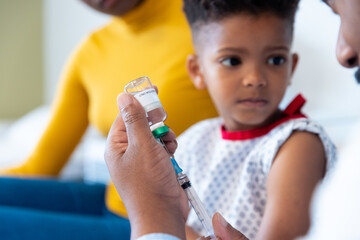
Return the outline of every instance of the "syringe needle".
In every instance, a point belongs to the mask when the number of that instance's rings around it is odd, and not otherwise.
[[[186,174],[182,173],[180,173],[176,176],[178,177],[178,181],[181,186],[184,190],[192,207],[197,215],[200,221],[205,229],[207,233],[206,237],[210,236],[211,238],[215,238],[211,219],[206,210],[204,206],[193,187],[192,187],[189,179]]]
[[[193,187],[191,186],[191,182],[186,174],[182,172],[182,170],[178,165],[172,154],[171,155],[167,148],[165,144],[161,138],[158,138],[160,142],[160,143],[165,149],[169,155],[172,162],[177,175],[177,179],[180,185],[184,190],[191,205],[194,210],[207,233],[207,237],[210,236],[211,238],[215,238],[211,219],[206,210],[204,206]]]
[[[160,143],[164,148],[170,157],[173,157],[172,153],[171,155],[167,148],[162,138],[157,138],[157,140],[160,140]]]

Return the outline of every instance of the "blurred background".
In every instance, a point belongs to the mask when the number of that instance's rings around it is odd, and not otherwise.
[[[78,0],[0,0],[0,167],[11,165],[23,161],[35,145],[45,126],[50,112],[50,105],[63,67],[70,54],[82,40],[90,33],[106,23],[109,17],[92,10]],[[356,84],[353,75],[355,71],[342,68],[336,61],[335,52],[336,39],[340,21],[337,16],[319,0],[302,0],[297,16],[295,26],[294,50],[300,54],[300,60],[292,84],[282,104],[284,107],[300,91],[308,101],[303,111],[323,125],[336,144],[340,149],[353,124],[360,116],[357,106],[360,101],[360,87]],[[106,167],[96,159],[102,159],[104,139],[97,135],[96,131],[90,129],[80,145],[73,155],[73,165],[68,172],[70,178],[85,177],[89,181],[103,181],[107,180]],[[95,168],[103,169],[104,173],[95,173]],[[103,166],[99,168],[97,164]]]

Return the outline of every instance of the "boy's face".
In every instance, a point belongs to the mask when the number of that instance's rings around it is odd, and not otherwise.
[[[218,111],[224,120],[225,127],[228,131],[247,130],[267,125],[277,110],[282,99],[296,65],[297,56],[290,53],[292,34],[289,22],[275,16],[267,14],[256,16],[244,14],[229,17],[222,20],[202,26],[195,37],[195,48],[198,56],[189,56],[187,64],[189,73],[196,87],[200,89],[207,88]]]
[[[324,0],[333,10],[337,14],[341,17],[341,24],[338,39],[336,52],[338,60],[343,66],[351,68],[356,66],[360,67],[359,55],[360,55],[360,0]],[[358,70],[357,78],[360,83],[360,70]]]

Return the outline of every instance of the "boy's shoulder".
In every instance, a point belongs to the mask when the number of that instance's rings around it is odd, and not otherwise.
[[[314,120],[309,118],[297,118],[286,121],[275,128],[270,132],[262,138],[261,148],[263,149],[262,153],[267,154],[271,153],[274,155],[270,159],[274,158],[277,152],[286,141],[291,137],[294,132],[304,132],[317,135],[321,141],[323,145],[325,152],[328,164],[327,165],[327,169],[331,168],[336,159],[336,153],[337,153],[335,144],[334,144],[324,128],[321,125],[321,124]],[[268,168],[270,168],[272,161],[268,161]]]
[[[286,129],[291,132],[296,130],[300,131],[302,130],[307,132],[320,133],[325,133],[325,131],[323,127],[316,121],[310,118],[305,117],[302,117],[298,118],[290,119],[281,124],[277,127],[274,129],[279,129],[276,131],[286,131]]]
[[[284,122],[275,127],[267,134],[263,137],[266,139],[274,140],[275,139],[283,139],[284,141],[295,131],[301,131],[319,135],[325,135],[327,136],[326,132],[322,126],[316,121],[312,119],[304,117],[300,117],[302,118],[296,118],[287,120]]]

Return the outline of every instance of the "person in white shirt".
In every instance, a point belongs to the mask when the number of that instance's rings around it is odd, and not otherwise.
[[[118,104],[120,112],[109,133],[105,157],[111,176],[119,193],[122,197],[129,214],[132,230],[132,238],[137,238],[142,240],[155,239],[185,239],[185,222],[188,211],[187,200],[177,183],[173,168],[164,149],[158,144],[151,134],[143,109],[133,97],[127,94],[121,94],[118,98]],[[315,220],[311,229],[306,239],[360,239],[360,229],[357,225],[357,219],[360,214],[360,193],[358,167],[360,163],[358,159],[359,153],[359,140],[355,139],[349,144],[345,153],[340,156],[339,162],[326,185],[320,188],[315,195],[315,206],[313,216]],[[338,60],[343,66],[349,68],[358,67],[355,77],[360,84],[360,64],[359,60],[360,52],[360,0],[324,0],[341,19],[341,24],[336,52]],[[218,213],[213,216],[213,224],[215,235],[222,240],[230,239],[235,240],[241,240],[246,239],[240,232],[230,226]],[[174,134],[172,133],[167,136],[166,143],[171,152],[175,151],[177,145]],[[353,189],[347,192],[346,189]]]

